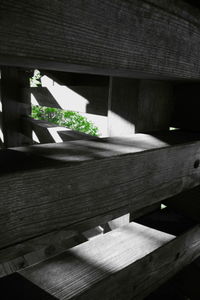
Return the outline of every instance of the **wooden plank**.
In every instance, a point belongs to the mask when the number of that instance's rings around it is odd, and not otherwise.
[[[3,277],[24,268],[44,260],[59,253],[80,243],[80,241],[78,238],[78,232],[70,230],[63,230],[61,231],[57,231],[44,235],[38,237],[20,244],[4,249],[0,251],[0,277]]]
[[[25,96],[31,96],[31,100],[32,104],[37,105],[56,108],[75,111],[79,112],[96,114],[101,115],[107,115],[108,87],[104,86],[60,86],[56,86],[42,87],[34,87],[25,89],[24,92]]]
[[[1,230],[0,239],[0,244],[2,248],[53,230],[76,224],[76,222],[85,221],[94,217],[118,211],[118,215],[137,210],[179,193],[184,190],[199,185],[199,168],[194,168],[194,163],[199,155],[200,148],[199,135],[196,136],[196,142],[193,134],[187,137],[186,133],[170,132],[167,138],[166,134],[163,138],[142,134],[130,139],[111,139],[100,141],[77,141],[55,144],[35,145],[28,147],[14,148],[7,151],[0,151],[1,160],[0,203],[0,226]],[[179,136],[184,145],[177,145]],[[174,138],[176,146],[171,146]],[[151,176],[148,175],[151,169]]]
[[[89,140],[97,140],[98,138],[99,137],[92,136],[78,131],[72,130],[68,128],[51,123],[47,121],[40,120],[36,120],[32,118],[23,118],[23,125],[24,127],[29,126],[31,126],[31,128],[34,132],[40,143],[44,144],[45,143],[58,143],[64,141],[78,140],[82,139]]]
[[[55,257],[20,272],[22,276],[38,286],[51,295],[59,299],[114,299],[142,299],[183,267],[189,263],[199,255],[200,243],[199,238],[200,230],[198,225],[178,237],[135,223],[131,223],[127,225],[96,239],[75,247]]]
[[[170,125],[173,106],[173,87],[172,83],[153,80],[141,80],[140,83],[138,96],[137,119],[135,128],[137,132],[149,132],[154,131],[169,130]]]
[[[93,217],[88,220],[82,221],[67,227],[65,230],[64,228],[60,231],[56,230],[22,242],[0,250],[0,277],[7,275],[14,271],[17,271],[22,268],[22,260],[26,264],[32,264],[36,262],[46,259],[50,255],[54,255],[71,247],[75,245],[75,243],[79,243],[86,241],[86,239],[83,235],[83,231],[88,231],[95,226],[99,224],[104,224],[113,219],[117,217],[124,212],[116,210],[111,213]],[[37,261],[35,257],[39,258]]]
[[[108,111],[108,134],[110,137],[117,136],[126,136],[135,133],[135,126],[137,113],[138,91],[138,84],[139,80],[130,79],[124,78],[118,78],[110,77],[109,88]],[[130,213],[120,217],[107,223],[111,230],[129,223],[130,221]]]
[[[138,80],[123,78],[110,78],[109,104],[108,121],[108,128],[109,136],[121,136],[135,133],[136,132],[145,132],[167,130],[169,129],[172,110],[172,83],[152,80]],[[114,229],[117,225],[121,226],[128,222],[129,218],[125,216],[109,222],[109,226]],[[159,208],[161,204],[157,203],[157,208]],[[155,205],[151,208],[154,209]],[[147,211],[149,213],[149,207]]]
[[[135,0],[129,2],[118,0],[112,1],[104,1],[82,2],[82,0],[53,2],[49,0],[43,1],[36,0],[34,4],[25,2],[21,3],[11,0],[2,0],[0,6],[0,21],[1,33],[0,64],[8,65],[17,65],[29,67],[60,70],[71,72],[77,72],[137,77],[156,78],[176,78],[199,79],[199,67],[200,63],[199,54],[199,11],[180,1],[176,2],[153,0],[147,2]]]
[[[4,147],[10,147],[19,146],[23,145],[22,134],[23,131],[21,127],[21,117],[24,115],[29,115],[31,107],[30,103],[30,99],[26,98],[25,100],[22,96],[22,88],[28,85],[29,81],[28,74],[24,71],[17,68],[6,67],[2,67],[1,70],[1,100],[0,98],[1,103],[2,125],[2,133],[4,137]],[[25,133],[30,136],[30,132],[27,128],[23,130],[27,132]],[[26,106],[23,104],[26,103]]]
[[[108,123],[108,132],[110,137],[117,136],[126,136],[135,133],[135,128],[137,120],[136,121],[138,110],[137,106],[138,104],[139,80],[123,78],[115,78],[111,77],[110,80],[109,92]]]

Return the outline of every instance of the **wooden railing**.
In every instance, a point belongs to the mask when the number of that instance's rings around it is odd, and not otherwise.
[[[99,299],[143,299],[174,275],[197,258],[200,252],[200,229],[199,225],[200,211],[198,201],[200,193],[200,141],[198,107],[199,78],[199,20],[200,12],[182,1],[170,3],[155,0],[147,1],[55,1],[19,2],[9,0],[0,2],[1,41],[0,46],[1,80],[0,133],[1,142],[0,159],[0,277],[1,291],[5,290],[9,298],[12,293],[20,299]],[[61,143],[54,143],[46,128],[53,125],[31,119],[31,93],[40,105],[98,114],[107,118],[109,136],[105,138],[95,138],[88,135],[63,129]],[[58,89],[69,87],[88,101],[86,106],[77,105],[68,99],[61,103],[53,95],[53,86],[51,92],[45,87],[30,88],[29,80],[32,68],[37,68],[61,85]],[[39,135],[41,144],[33,144],[32,135],[33,129]],[[168,206],[164,209],[160,209],[161,202]],[[177,126],[179,130],[168,130]]]

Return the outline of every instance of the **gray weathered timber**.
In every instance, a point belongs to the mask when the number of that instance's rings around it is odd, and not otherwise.
[[[13,67],[1,67],[1,80],[0,85],[1,93],[0,97],[1,107],[0,111],[1,115],[1,123],[2,131],[4,138],[4,147],[13,147],[22,146],[24,141],[22,136],[23,130],[21,124],[21,117],[29,114],[31,110],[30,97],[25,99],[22,95],[22,89],[28,86],[29,82],[28,73],[18,68]],[[31,134],[28,127],[24,131],[30,139]]]
[[[34,264],[44,260],[63,251],[76,245],[80,242],[78,238],[78,232],[70,230],[64,231],[66,230],[60,230],[62,231],[57,231],[37,237],[31,240],[26,241],[23,243],[4,249],[0,250],[0,277],[3,277],[26,267]]]
[[[109,93],[108,116],[108,133],[110,137],[117,136],[126,136],[130,134],[135,134],[135,127],[137,126],[138,106],[139,82],[139,80],[126,78],[110,77]]]
[[[133,211],[160,201],[199,184],[200,174],[199,168],[194,167],[195,161],[199,158],[200,152],[199,134],[196,138],[196,142],[193,134],[188,136],[184,133],[171,132],[168,136],[156,137],[138,133],[134,138],[110,139],[101,141],[79,141],[14,148],[7,151],[0,151],[1,160],[0,203],[0,244],[2,248],[47,232],[68,226],[104,214],[112,214],[113,210],[123,214],[129,211]],[[171,146],[175,137],[175,144],[181,141],[185,144]]]
[[[1,31],[0,64],[42,68],[67,71],[111,75],[132,76],[151,78],[177,78],[200,79],[199,73],[200,59],[198,54],[200,49],[199,11],[180,1],[165,1],[153,0],[149,1],[137,0],[127,1],[123,0],[105,1],[96,0],[92,1],[72,0],[64,1],[46,0],[42,1],[37,0],[33,3],[26,1],[2,0],[0,4],[0,25]]]
[[[182,268],[193,260],[198,257],[200,248],[200,229],[198,225],[176,238],[172,235],[135,223],[130,223],[129,225],[119,228],[96,239],[77,246],[55,257],[20,272],[20,274],[52,295],[59,299],[126,299],[142,299]]]
[[[136,131],[137,133],[146,132],[166,130],[169,130],[173,108],[173,87],[172,83],[168,82],[152,80],[140,80],[139,86],[137,114]]]
[[[4,248],[0,250],[0,277],[7,275],[24,267],[45,259],[60,252],[65,250],[65,249],[73,246],[76,242],[79,243],[83,242],[86,240],[82,233],[91,229],[100,224],[104,224],[113,219],[123,214],[123,209],[118,210],[96,216],[88,220],[82,221],[67,227],[67,229],[63,229],[59,231],[53,231],[14,245]],[[127,212],[127,208],[124,208],[124,212]],[[38,256],[40,258],[37,260]]]
[[[110,137],[117,136],[126,136],[130,134],[135,134],[135,126],[136,122],[135,117],[137,114],[138,92],[138,88],[139,80],[130,79],[124,78],[118,78],[110,77],[109,87],[108,108],[108,134]],[[120,217],[115,220],[110,221],[108,224],[112,230],[118,227],[129,223],[130,219],[130,213]]]

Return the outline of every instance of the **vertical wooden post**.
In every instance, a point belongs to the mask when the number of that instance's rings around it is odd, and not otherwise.
[[[110,78],[109,100],[108,123],[108,131],[110,136],[125,136],[136,133],[141,133],[153,131],[169,130],[171,114],[172,112],[172,84],[167,82],[155,80],[140,80],[124,78]],[[109,227],[112,229],[122,226],[128,223],[130,218],[130,214],[128,214],[109,222]],[[152,206],[152,210],[156,209],[155,205]],[[146,211],[151,211],[148,207]],[[158,203],[157,207],[159,207]]]
[[[135,133],[137,121],[138,107],[139,80],[135,79],[121,78],[117,78],[111,77],[109,87],[109,98],[108,103],[109,101],[108,120],[108,130],[109,136],[125,136],[130,135]],[[126,225],[130,220],[130,214],[125,215],[108,222],[108,224],[111,230]]]
[[[137,118],[136,131],[141,133],[154,131],[169,130],[172,112],[172,108],[173,100],[172,102],[173,94],[173,88],[172,84],[164,81],[150,80],[141,80],[139,86],[138,107]]]
[[[134,79],[122,78],[118,78],[110,77],[109,91],[108,110],[108,130],[109,136],[124,136],[135,133],[135,127],[137,122],[138,100],[139,84],[139,80]]]
[[[6,67],[1,67],[1,83],[0,87],[1,91],[0,98],[1,96],[1,130],[3,135],[4,141],[4,147],[15,147],[20,146],[24,143],[22,132],[22,125],[21,121],[23,116],[30,114],[31,110],[30,99],[23,99],[22,90],[23,87],[27,87],[29,83],[28,75],[26,72],[15,67]]]
[[[138,98],[138,102],[137,121],[135,129],[136,133],[141,133],[159,131],[168,131],[171,123],[171,118],[173,110],[173,84],[165,81],[151,80],[140,80]],[[133,214],[131,212],[130,217],[131,221],[140,216],[151,212],[160,209],[160,203],[157,203],[141,210]]]

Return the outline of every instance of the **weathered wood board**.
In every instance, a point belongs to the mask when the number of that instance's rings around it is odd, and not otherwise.
[[[29,82],[28,73],[18,68],[5,67],[1,67],[0,94],[0,106],[1,128],[1,139],[5,147],[15,147],[23,145],[23,131],[30,139],[30,132],[28,127],[23,130],[21,127],[21,120],[22,116],[30,114],[31,108],[30,97],[24,98],[22,94],[22,89],[28,86]]]
[[[124,1],[119,0],[109,1],[93,1],[71,0],[65,1],[37,0],[33,3],[25,1],[2,0],[0,4],[0,25],[1,31],[0,64],[21,66],[77,72],[110,75],[153,78],[177,78],[200,79],[199,72],[200,61],[199,54],[200,46],[199,11],[184,2],[178,1],[161,1],[157,0],[145,1],[140,0]]]
[[[63,253],[37,265],[21,271],[22,276],[41,288],[49,294],[59,299],[121,299],[142,299],[182,268],[193,260],[199,255],[200,245],[200,230],[198,225],[189,230],[178,237],[135,223],[131,223],[128,225],[124,226],[93,240],[77,246]]]
[[[195,162],[199,157],[199,134],[195,137],[194,133],[188,136],[185,133],[172,132],[162,137],[139,134],[132,138],[111,138],[100,141],[77,141],[54,144],[39,145],[27,147],[15,148],[5,151],[0,151],[1,160],[0,203],[0,244],[2,248],[47,232],[68,226],[101,215],[112,215],[113,211],[124,214],[145,207],[174,195],[186,189],[199,185],[200,173],[199,168],[195,168]],[[183,144],[172,146],[173,142],[177,145],[178,141]]]

